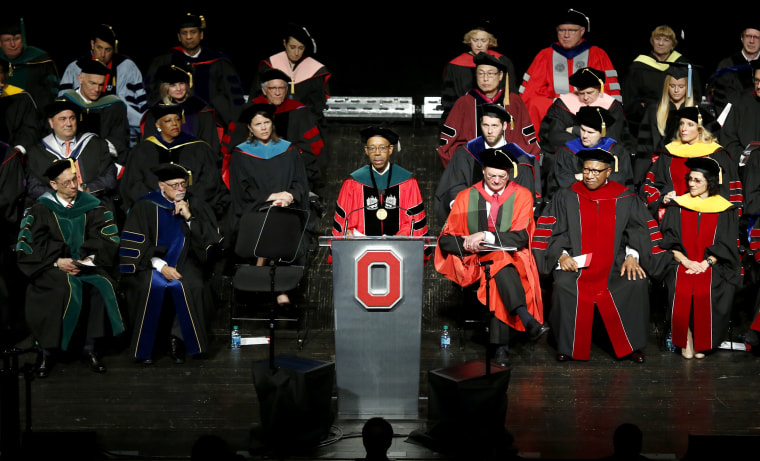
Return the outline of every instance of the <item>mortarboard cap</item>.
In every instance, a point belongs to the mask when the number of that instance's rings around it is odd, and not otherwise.
[[[112,71],[103,63],[97,59],[86,59],[84,60],[80,60],[78,63],[81,69],[81,73],[85,74],[100,75],[108,75]]]
[[[60,98],[55,100],[49,104],[45,108],[45,113],[47,118],[51,118],[60,113],[64,111],[69,110],[73,111],[75,114],[79,115],[81,111],[80,107],[72,101],[68,99],[64,98]]]
[[[502,170],[514,170],[516,175],[517,160],[515,157],[509,150],[500,148],[489,148],[481,152],[479,156],[481,162],[483,166]]]
[[[177,30],[185,28],[190,28],[194,27],[198,28],[202,30],[206,29],[206,23],[204,15],[197,15],[193,13],[188,13],[179,17],[177,23]]]
[[[52,162],[46,169],[44,173],[45,177],[52,181],[54,180],[62,173],[68,168],[71,168],[74,173],[76,173],[76,167],[74,161],[70,158],[66,158],[62,159],[57,159]]]
[[[615,119],[608,110],[600,107],[592,106],[583,106],[578,111],[575,117],[578,124],[586,126],[602,133],[602,136],[606,136],[606,129],[615,122]]]
[[[576,156],[581,159],[582,162],[591,161],[596,161],[604,163],[610,165],[616,165],[617,161],[616,157],[608,151],[600,148],[590,149],[581,150],[576,153]]]
[[[576,88],[580,90],[592,87],[601,87],[602,93],[603,91],[606,78],[604,72],[590,67],[585,67],[578,70],[569,77],[569,83]]]
[[[380,126],[370,126],[361,130],[360,134],[362,142],[366,143],[370,138],[378,136],[385,138],[390,144],[395,146],[398,143],[399,137],[395,132],[387,128]]]
[[[476,67],[480,65],[488,65],[493,66],[499,69],[500,71],[505,72],[507,71],[506,65],[494,56],[488,53],[484,52],[480,52],[472,59]]]

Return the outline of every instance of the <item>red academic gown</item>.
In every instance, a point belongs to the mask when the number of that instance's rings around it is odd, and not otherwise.
[[[585,67],[590,67],[605,72],[605,82],[604,93],[622,100],[620,85],[618,81],[617,73],[610,59],[605,51],[584,40],[572,50],[564,50],[559,43],[555,43],[539,52],[534,59],[523,77],[520,93],[529,111],[533,126],[540,126],[541,121],[552,103],[559,95],[572,92],[575,88],[569,85],[569,77],[576,71]]]
[[[424,206],[418,183],[410,172],[393,163],[385,176],[391,173],[391,184],[386,187],[381,195],[372,183],[370,177],[372,167],[368,165],[355,171],[344,181],[337,199],[332,232],[334,236],[345,236],[347,230],[358,231],[365,235],[376,236],[385,235],[424,236],[428,229]],[[387,186],[387,177],[376,175],[376,182],[379,187]],[[379,209],[385,209],[385,219],[378,219]]]
[[[480,135],[478,107],[485,103],[503,104],[504,98],[504,93],[502,89],[493,99],[486,98],[478,89],[474,89],[458,99],[451,110],[442,129],[440,138],[441,144],[438,148],[438,153],[445,169],[457,148]],[[537,142],[535,130],[524,103],[516,93],[509,93],[509,104],[503,106],[514,119],[514,122],[509,124],[504,134],[505,142],[512,142],[516,144],[527,153],[539,159],[541,152]]]
[[[539,323],[543,323],[542,299],[537,268],[529,245],[514,252],[498,251],[486,252],[461,256],[453,253],[444,253],[438,245],[435,254],[435,267],[438,272],[459,285],[464,287],[479,283],[477,295],[480,302],[486,305],[486,273],[477,263],[482,260],[491,260],[490,272],[492,276],[508,265],[514,266],[520,276],[522,286],[526,295],[526,306],[528,311]],[[487,230],[481,226],[484,221],[478,215],[485,212],[485,201],[490,200],[490,196],[485,190],[481,182],[460,192],[456,197],[447,221],[442,230],[440,235],[464,236]],[[535,230],[535,223],[533,217],[533,195],[529,190],[511,181],[499,197],[499,209],[496,221],[498,226],[496,233],[521,231],[526,230],[530,241]],[[490,280],[489,308],[500,321],[519,331],[526,330],[518,316],[509,314],[500,296],[495,283]]]
[[[660,226],[663,237],[660,247],[667,250],[678,250],[691,260],[701,261],[710,256],[717,258],[717,262],[701,274],[689,274],[684,266],[670,258],[663,278],[668,289],[668,298],[671,308],[673,344],[682,348],[686,347],[688,329],[692,324],[695,351],[707,351],[718,347],[727,331],[736,290],[741,287],[742,273],[738,245],[738,213],[731,203],[719,196],[709,197],[705,199],[694,199],[687,194],[674,200],[675,205],[667,207]]]
[[[554,281],[554,294],[551,313],[552,329],[557,339],[558,351],[577,360],[589,360],[595,306],[599,311],[617,356],[622,357],[644,347],[647,343],[649,327],[649,281],[645,279],[629,280],[620,274],[628,246],[638,251],[640,264],[647,270],[654,266],[655,254],[660,259],[665,252],[657,246],[661,237],[657,226],[638,197],[622,184],[612,181],[592,192],[580,180],[568,188],[560,189],[537,222],[536,237],[532,244],[537,262],[543,274],[552,274]],[[564,250],[572,257],[590,255],[590,263],[576,272],[556,270],[557,263]]]

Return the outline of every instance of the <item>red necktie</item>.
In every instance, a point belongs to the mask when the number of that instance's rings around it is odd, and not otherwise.
[[[491,197],[491,205],[489,213],[488,222],[488,228],[490,232],[495,232],[495,225],[498,213],[499,207],[499,201],[498,203],[499,193],[494,193]]]

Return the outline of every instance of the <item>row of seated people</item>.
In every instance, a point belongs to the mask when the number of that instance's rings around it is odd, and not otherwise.
[[[230,136],[235,142],[230,148],[227,184],[207,143],[182,133],[182,107],[173,103],[151,107],[156,133],[134,148],[120,178],[106,142],[94,134],[77,132],[79,106],[62,98],[47,107],[51,132],[38,149],[32,149],[23,157],[14,147],[4,143],[3,179],[8,200],[2,231],[7,240],[18,225],[19,210],[25,208],[14,254],[24,278],[23,282],[14,271],[14,260],[4,267],[3,282],[17,280],[28,287],[22,304],[26,306],[26,325],[45,354],[37,374],[47,377],[53,360],[52,350],[76,350],[81,344],[92,369],[101,373],[106,370],[96,346],[105,336],[131,334],[134,359],[151,364],[167,311],[174,313],[169,332],[169,351],[176,362],[183,362],[185,354],[199,355],[208,350],[205,314],[210,312],[208,282],[213,263],[222,257],[236,236],[240,217],[269,205],[309,208],[309,180],[304,156],[296,144],[277,136],[277,107],[265,101],[248,105]],[[84,344],[72,342],[79,324],[86,324]],[[277,303],[289,304],[288,294],[282,293]],[[81,155],[85,149],[92,149],[92,156]],[[76,147],[67,151],[69,141]]]
[[[249,93],[244,92],[234,66],[225,54],[202,45],[206,26],[205,17],[189,13],[181,15],[174,20],[179,45],[152,60],[145,75],[130,58],[118,53],[119,41],[113,27],[103,24],[96,25],[91,32],[90,52],[70,63],[59,80],[54,60],[42,50],[27,45],[23,21],[6,19],[0,27],[3,46],[0,55],[0,85],[3,89],[0,116],[3,120],[0,138],[25,154],[49,132],[47,108],[55,99],[67,99],[80,107],[78,131],[96,134],[106,142],[119,170],[126,165],[131,153],[144,147],[137,145],[156,134],[155,121],[149,108],[161,104],[182,105],[184,117],[182,132],[207,143],[217,164],[226,168],[231,148],[228,135],[240,122],[239,117],[249,105],[266,100],[278,106],[279,132],[298,144],[306,157],[312,196],[316,200],[322,181],[320,167],[325,161],[321,131],[319,125],[329,90],[327,84],[331,73],[313,57],[317,47],[306,28],[288,23],[283,33],[283,50],[258,64],[262,73],[277,72],[277,79],[257,76]]]
[[[534,341],[551,329],[557,344],[557,361],[589,360],[595,313],[602,319],[616,357],[644,363],[650,328],[650,295],[661,287],[668,294],[664,301],[673,343],[686,359],[703,358],[725,341],[737,293],[743,286],[743,263],[739,245],[740,209],[721,195],[723,168],[716,159],[708,156],[686,158],[678,175],[673,175],[674,187],[683,192],[668,194],[662,199],[661,215],[653,215],[637,192],[612,179],[617,159],[602,148],[582,149],[575,154],[581,163],[581,180],[559,190],[535,220],[532,193],[519,183],[519,159],[507,147],[485,148],[479,155],[482,179],[457,193],[436,246],[435,269],[459,286],[476,288],[477,299],[493,312],[490,341],[495,346],[494,361],[508,367],[510,330],[523,331]],[[756,312],[747,336],[755,343],[760,324]],[[551,302],[543,301],[542,281],[551,281]],[[753,229],[748,247],[756,248],[759,233]]]
[[[526,330],[533,340],[545,332],[534,321],[542,322],[540,278],[552,279],[551,323],[558,346],[557,360],[588,360],[594,310],[602,317],[616,355],[642,363],[648,328],[650,291],[662,284],[667,288],[674,342],[686,358],[703,357],[724,340],[737,289],[742,288],[743,258],[755,255],[754,205],[757,195],[757,161],[750,156],[756,138],[758,98],[751,85],[739,89],[720,111],[713,103],[699,103],[700,88],[691,65],[670,48],[667,52],[673,59],[650,68],[656,96],[631,108],[643,118],[635,120],[623,106],[615,70],[604,66],[575,68],[566,54],[568,75],[553,75],[554,83],[564,82],[565,91],[553,92],[551,82],[538,101],[528,98],[525,80],[519,96],[510,90],[509,64],[499,54],[480,50],[468,57],[472,89],[452,99],[441,132],[439,155],[445,168],[434,196],[436,217],[445,224],[436,259],[436,269],[461,286],[476,286],[479,300],[485,304],[486,273],[481,262],[490,259],[497,269],[490,291],[491,308],[503,331]],[[581,38],[588,19],[571,11],[557,23],[559,43],[546,52],[562,55],[563,38],[576,35],[575,46],[591,46]],[[493,215],[492,192],[505,190],[511,199],[504,216]],[[506,338],[495,333],[496,361],[508,363]],[[736,71],[757,81],[756,53]],[[665,27],[653,31],[652,47],[664,36],[674,44],[672,30]],[[754,43],[756,30],[748,27],[742,34],[742,42]],[[500,231],[492,228],[507,216],[513,223]],[[518,252],[493,252],[494,242]],[[754,321],[747,337],[754,338],[760,322]],[[530,219],[514,209],[523,200],[523,212],[529,211]],[[493,165],[494,151],[507,159]],[[524,307],[533,317],[524,317]],[[630,127],[636,123],[636,137]]]
[[[689,76],[687,105],[706,103],[714,113],[718,114],[731,107],[739,99],[753,92],[754,86],[752,63],[760,57],[760,31],[749,21],[735,28],[742,47],[719,62],[716,70],[708,76],[702,62],[716,57],[709,54],[713,49],[702,49],[696,59],[690,59],[676,49],[684,34],[683,30],[676,31],[665,23],[653,29],[649,38],[649,50],[635,57],[622,77],[604,49],[584,37],[590,30],[590,18],[583,13],[573,9],[562,9],[548,16],[551,25],[556,28],[557,41],[541,50],[530,63],[520,81],[515,71],[516,66],[510,58],[497,50],[499,29],[495,22],[485,22],[464,33],[463,43],[467,50],[446,64],[441,95],[444,122],[460,97],[469,93],[488,102],[501,102],[503,95],[489,93],[481,88],[475,70],[475,57],[483,52],[501,63],[505,76],[499,85],[506,94],[518,92],[528,113],[530,124],[517,124],[529,141],[549,141],[546,147],[552,153],[558,144],[545,139],[544,133],[535,133],[542,125],[544,118],[557,101],[581,90],[569,79],[585,67],[596,69],[602,81],[601,94],[605,96],[602,101],[584,100],[579,104],[602,106],[619,112],[624,105],[626,128],[619,126],[617,132],[631,135],[632,139],[616,138],[618,142],[634,145],[637,141],[640,128],[646,128],[647,122],[644,118],[652,106],[657,106],[663,98],[663,84],[671,67],[678,66],[686,69],[679,78]],[[444,131],[440,153],[444,166],[455,147],[445,147],[451,140]],[[502,102],[506,105],[513,104],[511,97]],[[521,121],[522,114],[514,113],[516,119]],[[612,99],[620,104],[612,108]]]

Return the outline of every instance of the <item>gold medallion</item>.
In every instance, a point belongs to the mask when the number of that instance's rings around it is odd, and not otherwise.
[[[380,208],[376,213],[376,217],[380,220],[382,221],[386,219],[388,215],[387,210],[383,208]]]

